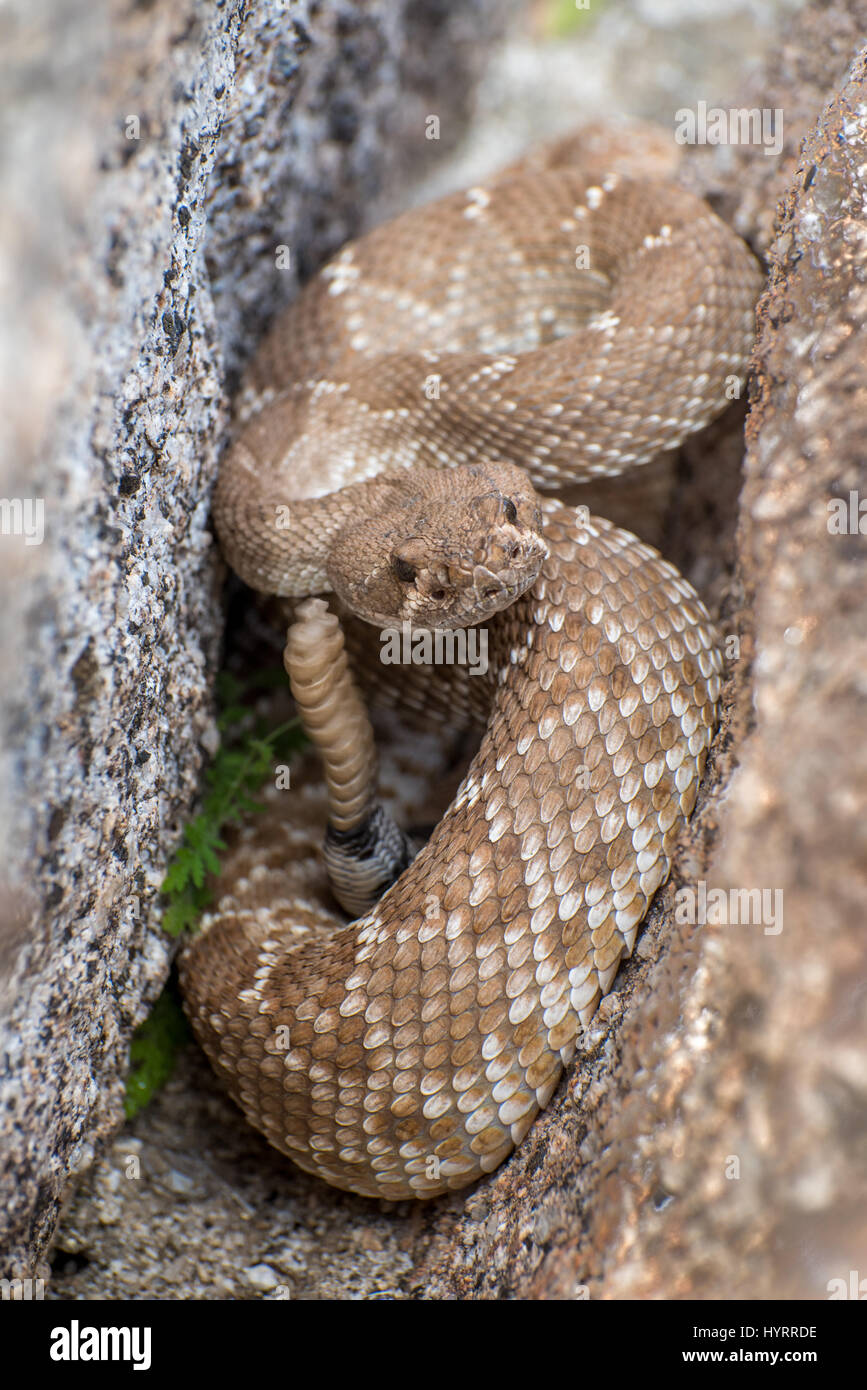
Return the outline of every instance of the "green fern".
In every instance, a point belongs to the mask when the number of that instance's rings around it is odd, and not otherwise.
[[[179,1000],[171,984],[168,984],[158,998],[150,1014],[134,1034],[130,1046],[130,1065],[125,1084],[124,1110],[128,1119],[132,1119],[149,1103],[153,1096],[168,1080],[173,1070],[179,1050],[190,1038],[189,1028]]]
[[[166,903],[162,927],[173,937],[196,927],[201,914],[212,898],[208,878],[220,872],[220,853],[227,848],[221,832],[248,812],[264,809],[254,797],[273,772],[275,764],[286,761],[307,742],[297,717],[269,730],[264,720],[256,718],[247,703],[253,694],[269,688],[284,688],[287,680],[281,668],[260,673],[245,685],[227,671],[217,677],[218,728],[221,734],[221,746],[205,774],[205,793],[200,811],[185,827],[181,842],[171,860],[160,890]],[[145,1022],[136,1030],[130,1045],[130,1068],[126,1079],[124,1109],[130,1119],[139,1113],[171,1076],[179,1050],[191,1036],[175,985],[170,979]]]
[[[273,773],[274,765],[286,761],[307,742],[297,716],[269,731],[264,720],[255,718],[245,701],[258,690],[285,684],[283,671],[264,672],[245,686],[229,672],[222,672],[217,681],[218,721],[222,744],[204,776],[206,789],[200,812],[185,827],[180,845],[172,858],[160,890],[167,903],[163,916],[163,929],[173,937],[194,928],[212,896],[208,879],[220,871],[220,855],[227,847],[221,835],[226,826],[236,824],[246,814],[264,809],[254,796]]]

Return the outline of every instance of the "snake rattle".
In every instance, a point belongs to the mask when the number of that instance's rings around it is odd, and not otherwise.
[[[726,382],[746,368],[760,273],[749,251],[702,201],[671,183],[594,166],[583,173],[559,145],[550,157],[401,216],[346,247],[313,279],[264,340],[241,397],[239,429],[220,470],[214,518],[227,560],[252,588],[300,600],[285,657],[300,712],[325,765],[329,814],[324,857],[336,903],[294,881],[268,910],[241,906],[231,880],[180,959],[182,984],[191,1023],[216,1072],[252,1124],[300,1166],[340,1188],[381,1198],[430,1197],[468,1184],[501,1164],[547,1103],[669,871],[672,848],[693,806],[715,724],[722,662],[707,610],[678,571],[628,531],[536,492],[623,472],[676,445],[726,406]],[[472,678],[450,666],[402,671],[409,704],[428,718],[469,714],[486,720],[481,744],[452,803],[424,847],[416,849],[376,803],[374,743],[338,618],[321,596],[367,623],[446,631],[481,624],[488,636],[488,669]],[[393,683],[395,670],[378,664],[375,639],[366,672]]]

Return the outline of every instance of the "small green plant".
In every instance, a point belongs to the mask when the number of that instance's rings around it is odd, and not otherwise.
[[[220,872],[219,854],[227,848],[221,834],[227,826],[237,823],[244,815],[264,808],[253,796],[272,774],[276,764],[285,762],[307,742],[297,716],[269,731],[264,720],[254,717],[245,700],[254,692],[286,679],[282,672],[265,672],[245,686],[229,672],[222,672],[217,681],[218,722],[222,744],[205,774],[206,791],[200,812],[185,827],[182,840],[169,865],[160,890],[167,902],[162,925],[173,938],[194,927],[212,897],[207,877]]]
[[[190,1039],[189,1027],[175,990],[169,983],[157,1000],[150,1014],[134,1034],[130,1046],[130,1065],[125,1084],[124,1110],[128,1119],[132,1119],[149,1103],[153,1096],[168,1080],[173,1070],[179,1050]]]
[[[544,0],[540,13],[540,27],[543,38],[562,39],[567,38],[598,15],[605,0],[592,0],[587,4],[576,4],[576,0]]]
[[[264,809],[254,797],[279,763],[285,762],[307,742],[297,717],[269,730],[264,720],[255,716],[247,702],[254,693],[287,683],[283,669],[263,672],[244,685],[230,673],[222,672],[217,680],[218,725],[221,735],[220,747],[205,775],[205,793],[200,811],[187,825],[160,889],[167,905],[163,917],[163,927],[172,937],[193,929],[212,896],[207,878],[220,870],[219,853],[227,848],[221,834],[227,826],[238,822],[245,813]],[[124,1107],[129,1119],[138,1114],[171,1076],[179,1050],[191,1037],[175,984],[170,979],[147,1019],[135,1032],[130,1047],[130,1067],[126,1081]]]

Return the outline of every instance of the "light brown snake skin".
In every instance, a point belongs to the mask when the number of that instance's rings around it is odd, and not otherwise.
[[[428,714],[470,699],[487,714],[487,730],[456,798],[415,861],[367,915],[352,923],[287,865],[285,894],[264,904],[249,887],[254,839],[219,884],[223,897],[181,959],[182,984],[194,1029],[216,1070],[250,1121],[299,1165],[341,1188],[383,1198],[428,1197],[470,1183],[502,1162],[547,1102],[669,870],[672,848],[692,808],[715,724],[721,662],[709,616],[688,583],[652,549],[610,523],[548,499],[542,505],[548,555],[524,596],[486,618],[490,666],[484,677],[433,667],[408,689],[410,703]],[[677,443],[725,407],[727,380],[745,371],[760,277],[749,251],[701,202],[668,182],[626,178],[641,162],[640,150],[619,158],[596,137],[590,174],[548,166],[575,155],[576,142],[482,187],[409,213],[344,249],[310,284],[265,341],[242,396],[246,417],[223,465],[214,508],[224,552],[245,581],[264,591],[298,597],[367,582],[372,564],[361,540],[330,560],[340,533],[367,517],[374,544],[394,545],[388,481],[364,482],[381,473],[500,461],[521,467],[541,489],[634,467]],[[480,572],[502,574],[515,547],[513,529],[499,512]],[[448,567],[460,578],[482,551]],[[261,873],[279,870],[272,843]],[[490,506],[503,508],[511,471]],[[379,668],[394,690],[395,668]]]

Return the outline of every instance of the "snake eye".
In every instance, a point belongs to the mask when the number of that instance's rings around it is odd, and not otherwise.
[[[446,591],[443,589],[438,589],[431,591],[430,596],[434,601],[442,601],[446,596]]]
[[[511,499],[505,498],[503,504],[505,516],[508,523],[513,524],[517,523],[517,511],[515,505]]]
[[[394,572],[400,581],[411,585],[415,581],[417,572],[415,567],[409,562],[397,555],[392,555],[392,565]]]

